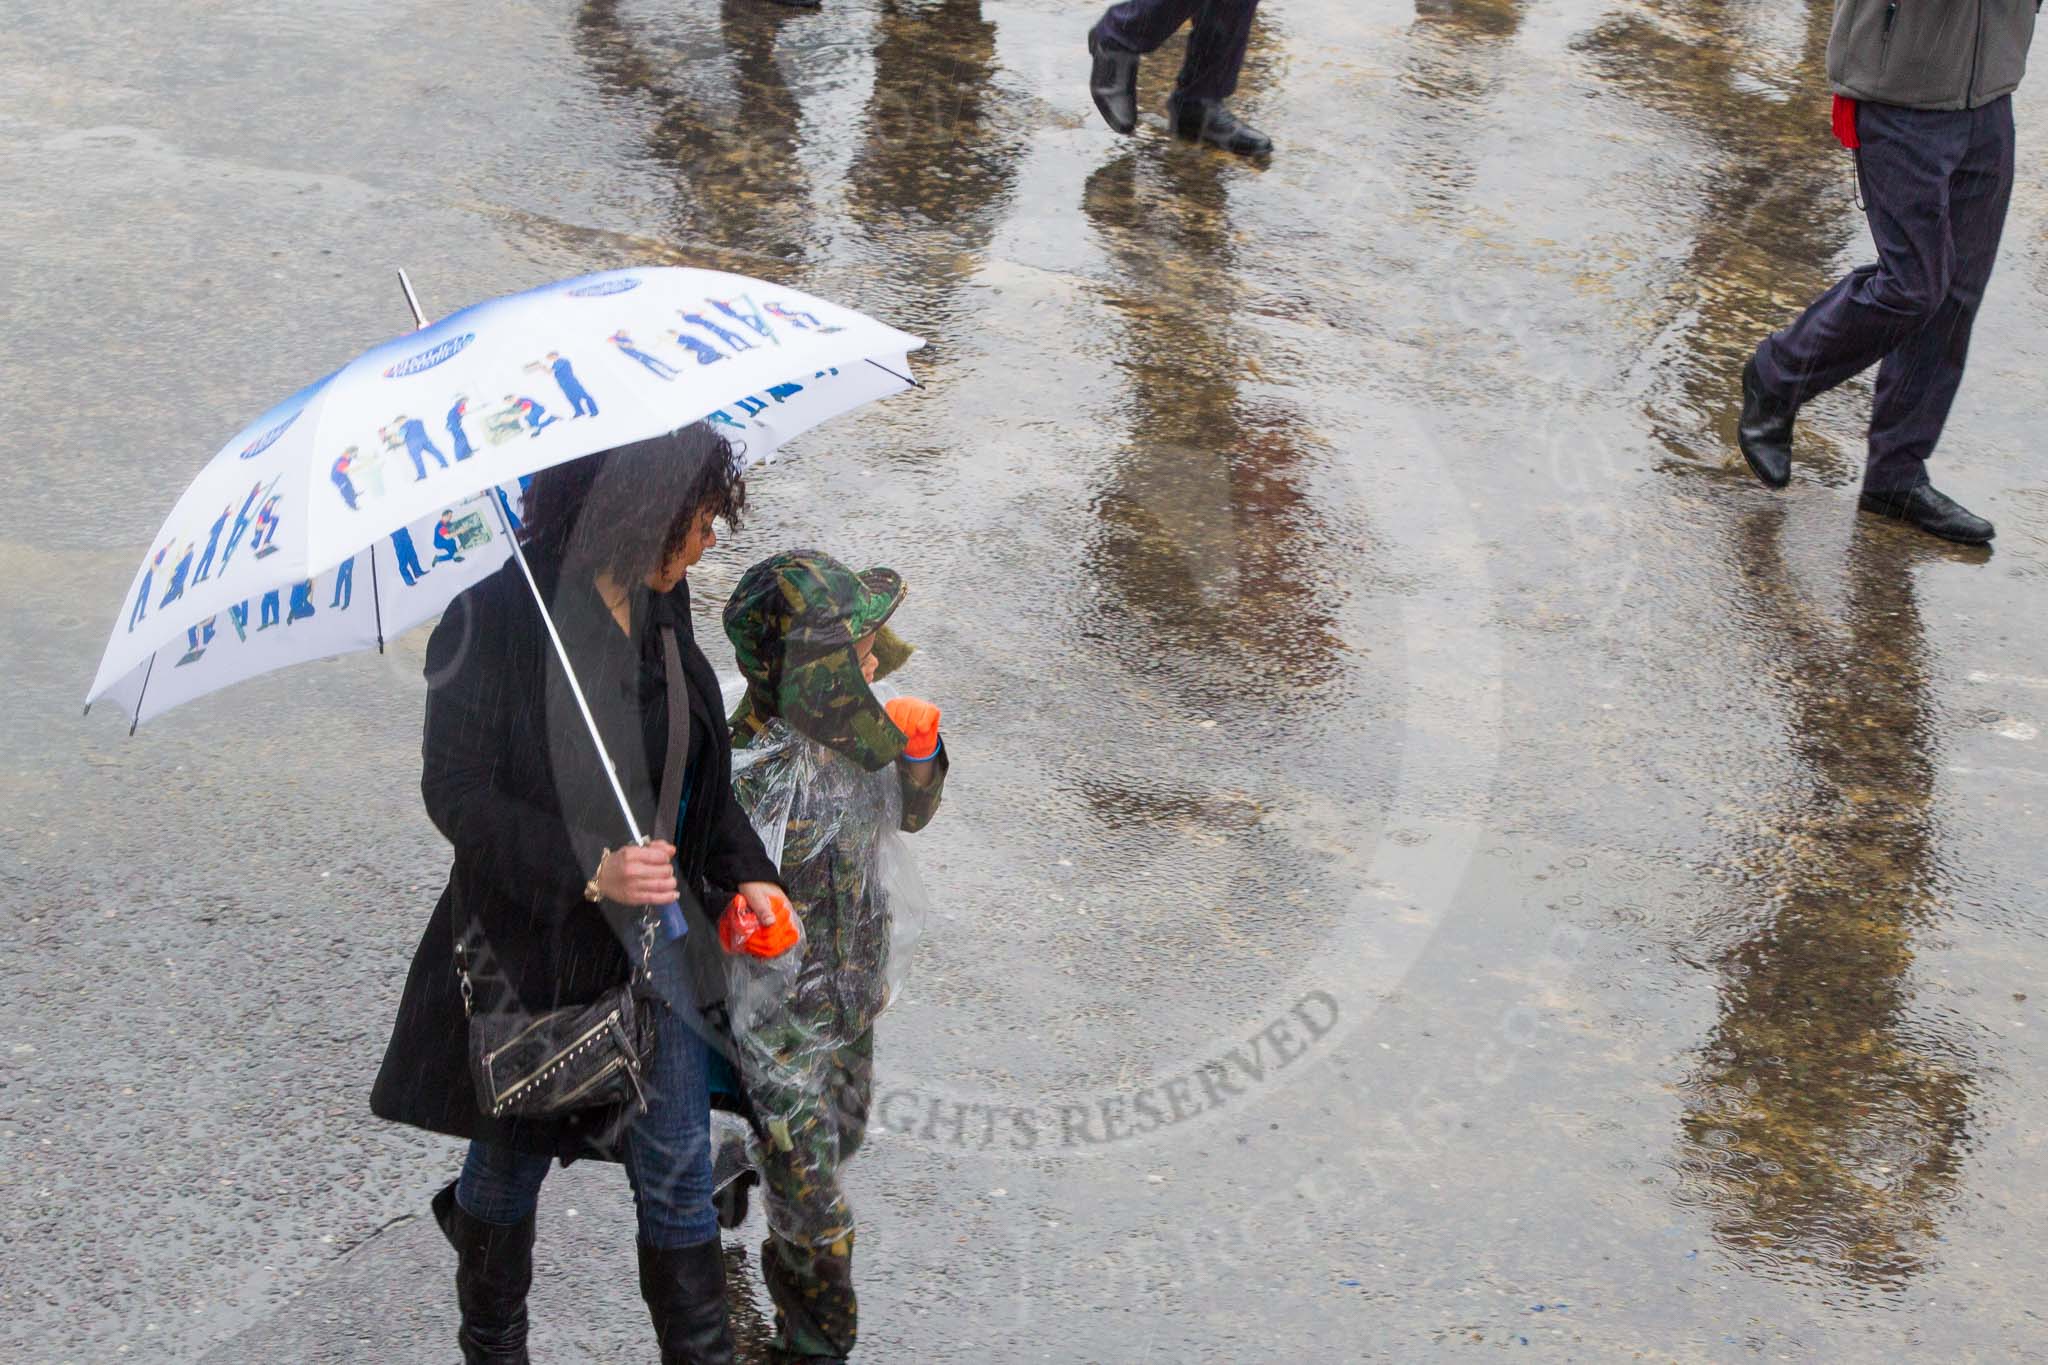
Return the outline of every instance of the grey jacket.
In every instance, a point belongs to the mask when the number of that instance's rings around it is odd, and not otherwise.
[[[1960,110],[1977,108],[2013,91],[2021,82],[2041,0],[1837,0],[1827,57],[1827,73],[1834,92],[1859,100],[1918,109]]]

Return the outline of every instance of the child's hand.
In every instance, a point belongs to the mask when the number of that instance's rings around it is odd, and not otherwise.
[[[899,697],[886,702],[885,707],[890,719],[906,737],[905,757],[920,761],[932,758],[936,753],[939,740],[939,729],[942,712],[934,705],[916,697]]]

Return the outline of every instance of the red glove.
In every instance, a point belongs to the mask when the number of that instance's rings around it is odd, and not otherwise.
[[[800,934],[787,900],[778,896],[775,902],[777,917],[775,924],[764,927],[749,907],[744,896],[736,894],[721,917],[719,924],[719,935],[726,952],[736,954],[743,953],[761,958],[776,958],[800,942]]]
[[[906,737],[905,757],[917,760],[931,759],[938,749],[941,710],[925,700],[912,697],[899,697],[886,702],[885,707],[890,719]]]
[[[1831,123],[1834,134],[1844,147],[1851,150],[1861,148],[1857,122],[1858,102],[1838,94],[1833,97],[1831,111]]]

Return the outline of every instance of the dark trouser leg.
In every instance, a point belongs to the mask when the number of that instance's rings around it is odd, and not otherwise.
[[[1869,492],[1903,492],[1928,481],[1924,466],[1939,439],[1963,376],[1974,319],[1993,269],[2014,184],[2015,144],[2010,96],[1968,114],[1974,126],[1965,156],[1950,180],[1948,225],[1956,264],[1948,295],[1930,320],[1885,357],[1877,374],[1864,487]]]
[[[1174,100],[1224,101],[1235,92],[1238,76],[1244,61],[1257,0],[1203,0],[1196,12]]]
[[[1095,28],[1095,32],[1105,43],[1131,52],[1148,53],[1157,49],[1194,15],[1201,4],[1201,0],[1127,0],[1112,6]]]
[[[733,1358],[720,1239],[713,1203],[708,1099],[708,1045],[682,951],[672,944],[656,954],[653,961],[654,988],[661,1000],[656,1053],[647,1079],[648,1108],[632,1125],[624,1157],[638,1213],[640,1287],[660,1344],[664,1365],[729,1365]]]
[[[1803,403],[1870,367],[1927,324],[1948,297],[1956,271],[1956,251],[1949,224],[1949,184],[1970,144],[1971,113],[1911,110],[1865,103],[1858,113],[1860,180],[1880,261],[1850,272],[1788,327],[1765,339],[1754,356],[1759,380],[1771,397],[1793,404]]]

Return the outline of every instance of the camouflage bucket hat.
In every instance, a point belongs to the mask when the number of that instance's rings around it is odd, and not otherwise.
[[[880,632],[904,600],[906,586],[895,571],[876,567],[858,573],[820,550],[797,550],[777,554],[749,568],[724,609],[723,624],[749,688],[744,709],[761,718],[781,716],[798,732],[855,760],[870,771],[900,758],[905,741],[867,685],[854,645],[862,638]],[[899,664],[909,651],[893,634],[877,639],[878,666]]]

